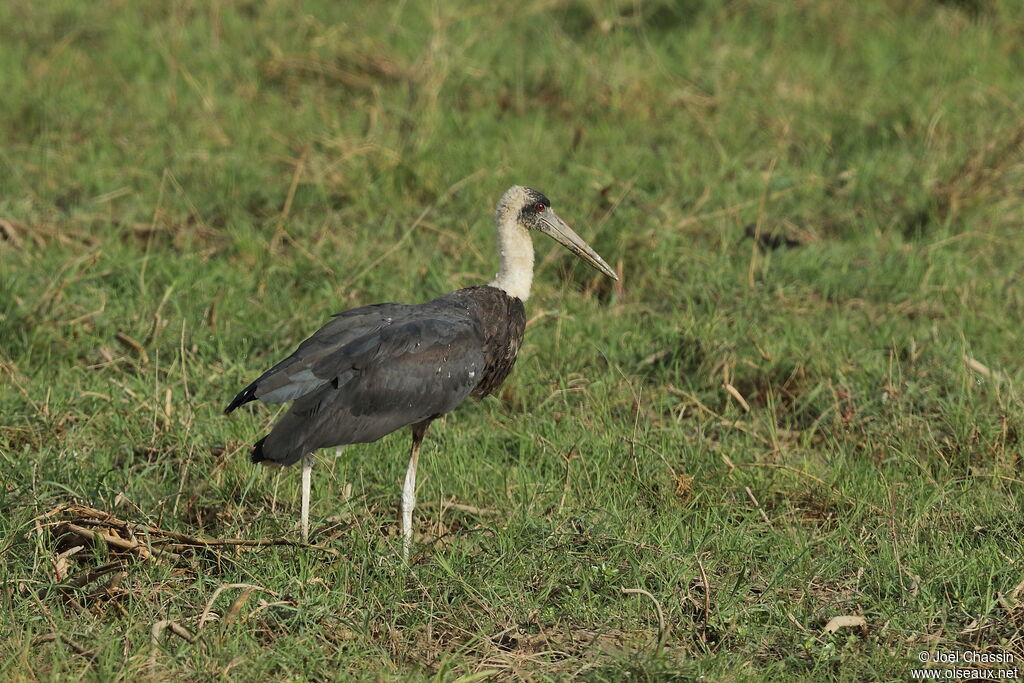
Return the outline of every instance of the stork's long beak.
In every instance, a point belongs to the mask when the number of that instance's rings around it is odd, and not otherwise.
[[[547,234],[582,259],[604,274],[615,280],[619,279],[617,275],[603,259],[549,207],[537,216],[540,220],[539,230]]]

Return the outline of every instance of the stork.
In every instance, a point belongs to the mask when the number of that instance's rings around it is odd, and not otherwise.
[[[497,389],[511,372],[525,332],[525,303],[530,293],[535,261],[530,231],[543,232],[601,272],[617,281],[618,277],[605,261],[555,213],[548,198],[536,190],[516,185],[502,195],[495,212],[500,268],[491,284],[464,288],[419,305],[388,303],[365,306],[340,313],[297,347],[295,352],[260,376],[231,400],[224,413],[257,399],[268,405],[294,401],[289,410],[251,450],[252,462],[288,466],[301,461],[301,535],[308,540],[312,455],[317,449],[372,442],[405,426],[411,427],[412,445],[401,497],[403,557],[408,560],[411,541],[416,479],[421,442],[431,422],[455,409],[469,397],[483,398]]]

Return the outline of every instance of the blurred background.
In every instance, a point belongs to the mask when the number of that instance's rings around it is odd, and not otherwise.
[[[514,3],[179,0],[164,2],[8,0],[0,5],[0,554],[2,618],[0,672],[15,679],[79,676],[397,677],[680,676],[904,679],[921,646],[1021,652],[1021,361],[1024,198],[1024,4],[1010,0],[904,0],[851,2],[538,0]],[[317,539],[343,557],[288,547],[163,563],[91,545],[71,555],[57,525],[73,502],[163,529],[218,538],[294,537],[298,475],[253,469],[245,455],[273,418],[265,408],[227,420],[219,412],[237,390],[340,310],[381,301],[418,302],[491,279],[497,266],[491,213],[499,195],[511,184],[535,186],[623,277],[614,284],[541,237],[526,342],[515,373],[498,396],[455,414],[431,431],[421,469],[420,553],[411,572],[393,561],[405,435],[355,449],[315,471]],[[249,605],[216,597],[218,585],[260,585]],[[86,572],[114,562],[121,578],[112,586]],[[190,639],[152,629],[168,619],[188,630]],[[843,614],[864,620],[840,630],[823,628]],[[224,622],[205,626],[204,607]]]

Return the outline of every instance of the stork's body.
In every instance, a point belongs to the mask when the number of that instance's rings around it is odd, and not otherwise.
[[[287,413],[252,450],[252,461],[289,465],[303,461],[302,527],[304,539],[308,533],[310,454],[321,448],[372,442],[404,426],[412,426],[413,445],[402,497],[404,554],[408,555],[419,446],[430,422],[454,409],[469,397],[484,397],[498,388],[512,370],[525,330],[524,302],[528,297],[532,280],[533,252],[529,230],[543,230],[612,278],[615,274],[552,210],[546,197],[529,188],[513,187],[503,196],[496,213],[501,268],[491,285],[464,288],[419,305],[389,303],[367,306],[341,313],[302,343],[294,353],[262,375],[234,398],[225,412],[256,399],[268,404],[295,401]]]

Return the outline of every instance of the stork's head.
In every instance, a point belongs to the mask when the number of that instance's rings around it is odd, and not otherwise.
[[[521,186],[513,186],[503,194],[496,208],[496,220],[499,225],[515,224],[527,231],[538,231],[546,234],[601,272],[618,281],[617,275],[599,255],[555,213],[548,198],[537,190]]]

